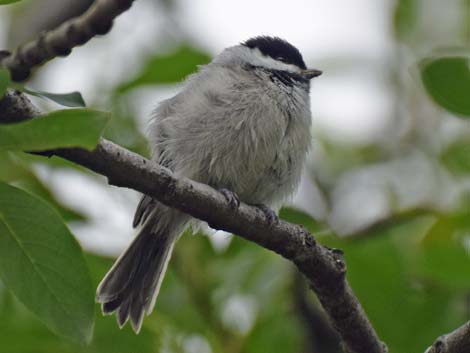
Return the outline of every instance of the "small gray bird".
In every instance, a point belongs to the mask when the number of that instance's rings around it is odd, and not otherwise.
[[[298,49],[280,38],[263,36],[250,39],[241,44],[227,48],[210,63],[200,68],[198,72],[188,77],[181,92],[160,104],[154,113],[150,133],[153,160],[172,170],[177,177],[186,177],[209,185],[221,191],[233,207],[237,207],[240,201],[260,207],[272,222],[276,220],[276,214],[268,207],[278,208],[282,202],[294,192],[299,182],[303,164],[311,142],[311,118],[309,92],[311,79],[322,74],[317,70],[308,70]],[[143,196],[136,211],[133,225],[140,228],[138,235],[127,249],[118,259],[97,288],[97,301],[101,303],[104,315],[116,312],[118,324],[121,328],[129,318],[135,333],[140,331],[144,315],[152,312],[175,242],[191,220],[190,216],[164,205],[148,196]]]

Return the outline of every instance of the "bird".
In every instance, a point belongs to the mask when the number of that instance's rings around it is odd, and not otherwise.
[[[153,114],[149,127],[149,141],[153,161],[171,170],[176,177],[185,177],[212,186],[223,194],[232,208],[238,207],[241,202],[259,207],[271,222],[278,220],[275,210],[293,194],[299,183],[302,169],[311,144],[311,114],[309,93],[312,79],[322,74],[320,70],[307,68],[300,51],[286,40],[272,36],[257,36],[225,49],[211,61],[186,78],[178,94],[159,103]],[[129,321],[136,334],[140,331],[145,314],[149,315],[153,310],[175,243],[188,225],[194,221],[189,215],[164,205],[154,198],[143,195],[134,215],[133,227],[138,229],[138,234],[127,249],[120,255],[97,288],[96,301],[101,304],[103,314],[115,313],[120,329]]]

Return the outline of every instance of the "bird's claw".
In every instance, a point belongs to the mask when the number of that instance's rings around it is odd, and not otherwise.
[[[275,224],[279,222],[279,218],[277,214],[272,209],[267,206],[263,204],[257,204],[253,206],[255,206],[263,212],[267,219],[269,224]]]
[[[240,205],[240,200],[237,194],[234,192],[230,190],[223,188],[221,189],[219,189],[219,191],[226,199],[231,209],[238,209]]]

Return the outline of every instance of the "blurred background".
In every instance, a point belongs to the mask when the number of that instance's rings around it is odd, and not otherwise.
[[[74,50],[69,57],[52,61],[37,72],[28,85],[34,89],[58,93],[79,90],[90,107],[114,112],[105,134],[111,140],[143,155],[148,155],[146,132],[149,117],[159,101],[177,93],[180,80],[225,48],[257,35],[282,36],[301,50],[308,66],[323,70],[324,74],[312,83],[313,144],[299,192],[280,213],[285,220],[306,225],[324,244],[344,249],[350,282],[380,336],[389,346],[391,352],[422,352],[438,336],[460,326],[470,316],[470,145],[470,124],[438,108],[424,92],[419,74],[418,62],[439,50],[470,45],[470,0],[292,0],[288,1],[137,0],[130,10],[119,16],[111,33]],[[176,248],[153,314],[145,320],[141,335],[135,336],[128,327],[120,331],[113,317],[101,317],[98,306],[94,338],[90,346],[75,345],[54,335],[0,285],[0,352],[105,352],[122,353],[171,352],[194,353],[278,352],[341,353],[336,337],[305,282],[289,262],[257,246],[227,234],[212,232],[181,238]],[[49,160],[18,154],[0,155],[6,163],[0,164],[0,174],[15,184],[48,200],[58,209],[85,250],[95,285],[133,237],[131,221],[139,196],[136,192],[107,186],[105,179],[58,159]],[[92,0],[26,0],[14,5],[0,7],[0,48],[11,49],[87,9]],[[59,109],[54,103],[33,100],[45,111]]]

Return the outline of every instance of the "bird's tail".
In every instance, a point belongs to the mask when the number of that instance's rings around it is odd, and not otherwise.
[[[188,219],[186,215],[159,204],[153,204],[152,210],[137,236],[128,248],[116,261],[99,285],[97,290],[96,299],[102,306],[102,310],[104,314],[116,313],[118,323],[121,328],[130,319],[131,325],[135,332],[139,333],[145,313],[150,314],[154,308],[156,299],[175,243],[183,229]]]

